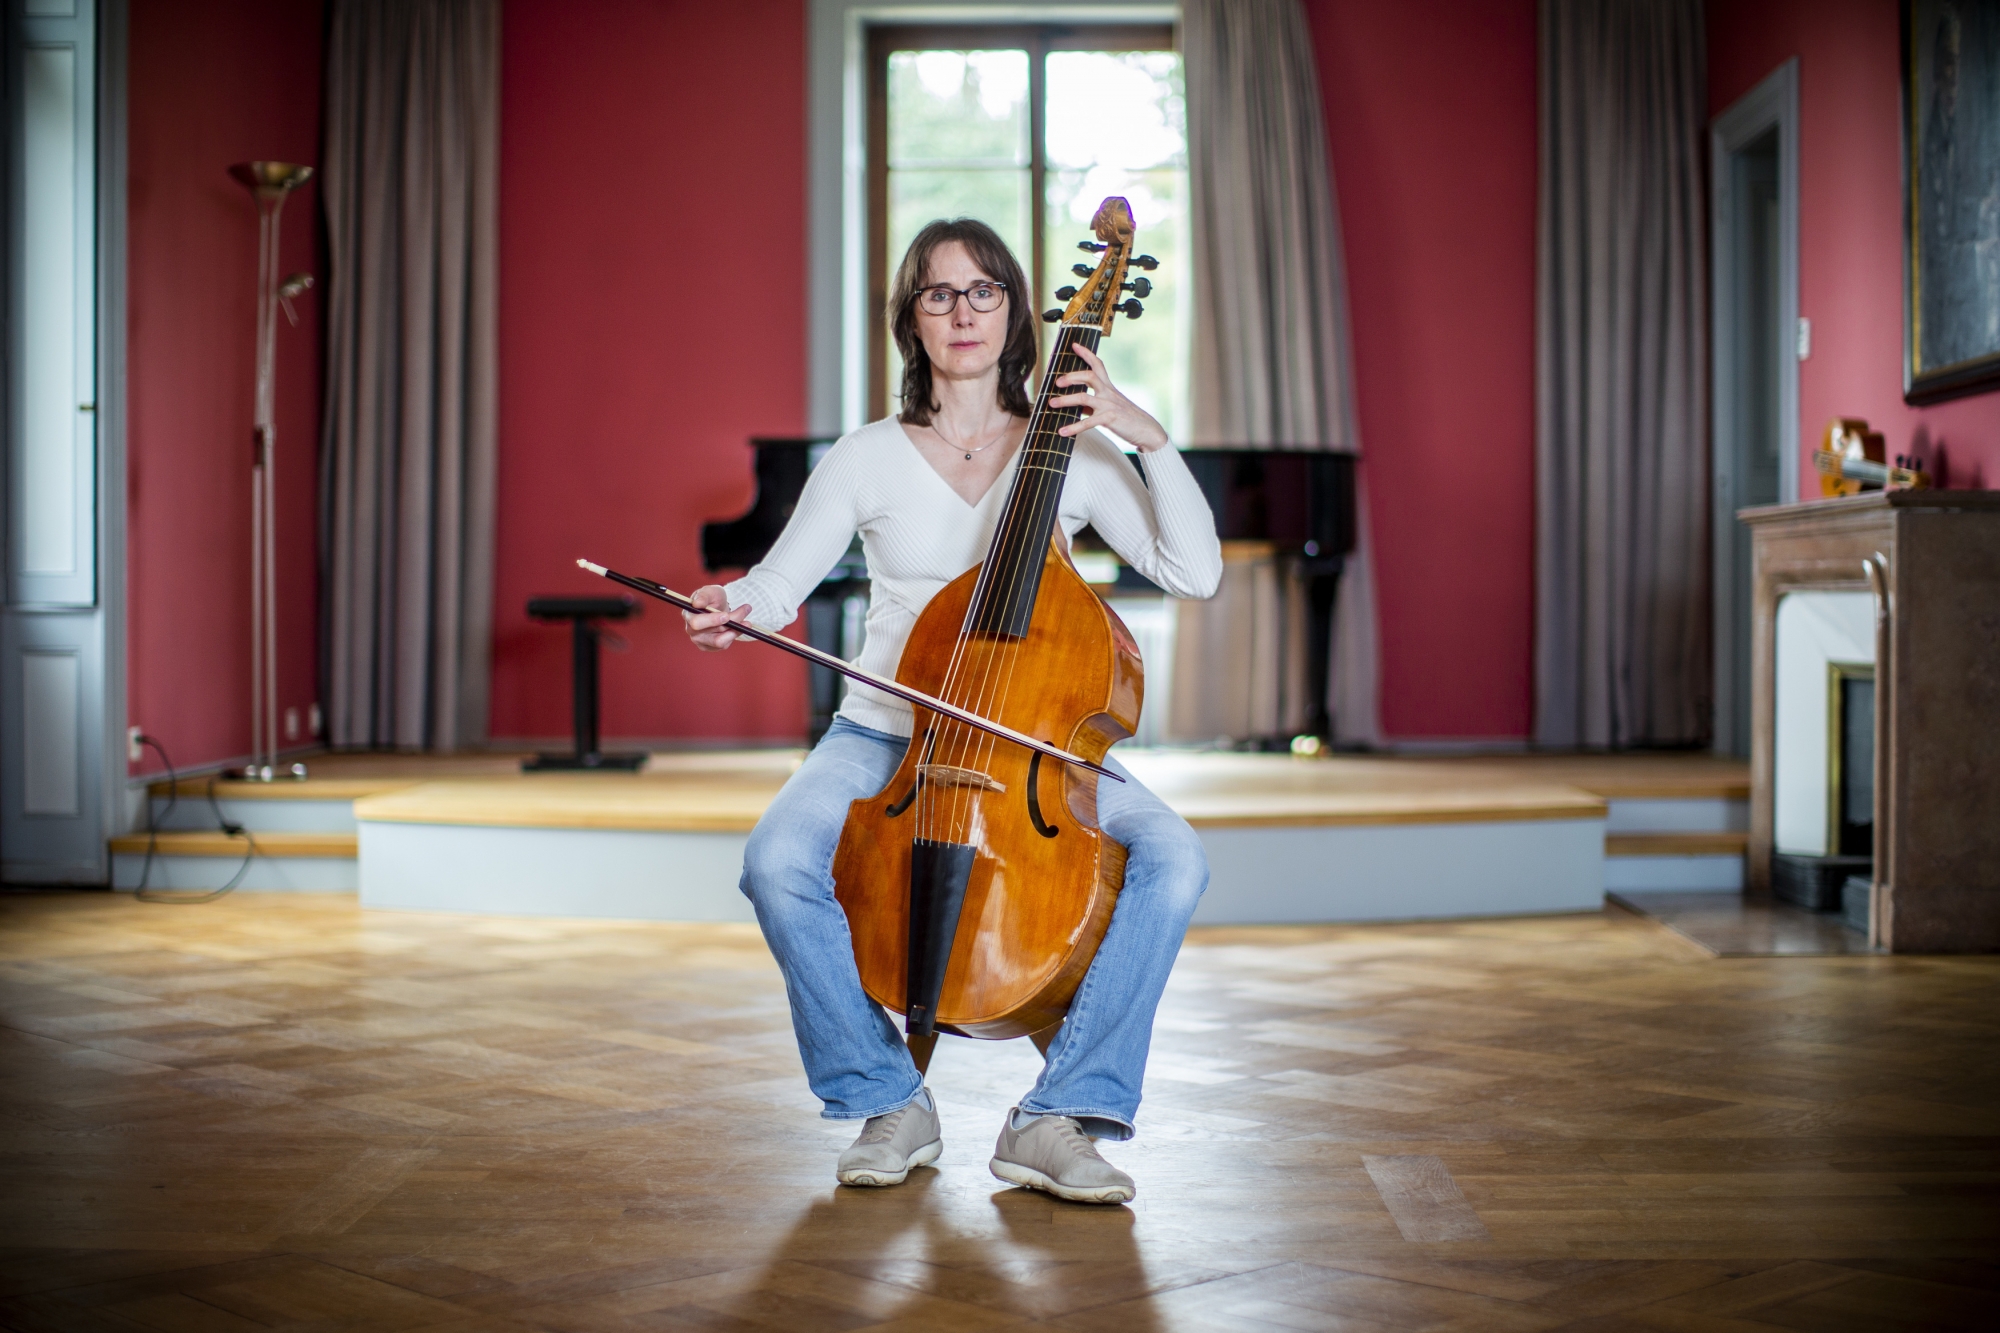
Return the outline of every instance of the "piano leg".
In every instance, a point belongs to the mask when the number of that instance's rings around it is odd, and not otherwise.
[[[806,600],[806,641],[815,648],[837,655],[842,654],[841,631],[843,595],[840,586],[823,582]],[[817,665],[808,665],[809,726],[808,745],[815,747],[830,726],[839,702],[839,674],[829,668]]]
[[[1309,692],[1308,731],[1328,743],[1332,742],[1334,723],[1328,702],[1334,621],[1339,581],[1344,562],[1338,557],[1301,561],[1301,570],[1307,582],[1309,639],[1307,647],[1307,688]]]

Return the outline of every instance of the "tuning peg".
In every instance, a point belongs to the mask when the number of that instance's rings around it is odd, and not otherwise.
[[[1043,312],[1042,317],[1045,322],[1056,323],[1061,320],[1063,313],[1062,309],[1051,309]]]
[[[1155,270],[1160,262],[1153,256],[1142,254],[1133,258],[1131,263],[1135,266],[1149,272]]]
[[[1152,289],[1152,285],[1148,279],[1142,276],[1129,283],[1124,284],[1125,289],[1131,291],[1140,298],[1145,298],[1150,296]]]
[[[1091,276],[1094,271],[1091,266],[1079,263],[1072,266],[1072,272],[1079,277],[1087,278]]]
[[[1124,314],[1127,318],[1137,320],[1143,313],[1143,307],[1138,299],[1130,299],[1114,307]]]
[[[1089,253],[1101,252],[1107,249],[1107,244],[1089,241],[1078,242],[1078,248],[1083,251]]]
[[[1067,285],[1056,290],[1055,294],[1059,300],[1067,301],[1073,298],[1077,293],[1077,287]]]

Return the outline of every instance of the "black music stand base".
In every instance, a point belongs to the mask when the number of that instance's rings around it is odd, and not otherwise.
[[[650,756],[645,753],[602,753],[585,755],[544,753],[523,761],[523,772],[554,771],[591,771],[596,770],[635,771],[643,767]]]

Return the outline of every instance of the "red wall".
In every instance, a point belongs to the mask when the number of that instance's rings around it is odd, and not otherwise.
[[[697,556],[700,522],[743,512],[751,497],[748,436],[802,431],[806,374],[805,7],[799,0],[742,0],[726,5],[650,0],[508,0],[504,13],[501,235],[499,523],[491,728],[495,737],[556,737],[569,731],[567,632],[528,621],[522,604],[535,593],[617,591],[573,566],[581,555],[686,588],[708,581]],[[803,667],[755,645],[703,657],[683,638],[676,613],[654,604],[625,633],[634,651],[604,658],[604,732],[613,737],[799,738],[806,730]]]
[[[244,755],[249,751],[249,546],[257,227],[251,196],[225,173],[230,163],[255,159],[317,162],[322,45],[320,0],[132,0],[129,68],[128,701],[130,721],[161,739],[179,766],[196,766]],[[298,708],[303,732],[316,678],[315,504],[319,398],[319,310],[311,293],[298,303],[300,327],[279,326],[277,369],[280,605],[280,705]],[[317,191],[308,183],[286,204],[282,272],[317,269]],[[159,768],[150,751],[135,773]]]
[[[579,8],[540,0],[508,0],[503,91],[500,528],[492,728],[495,737],[559,736],[568,728],[565,636],[526,619],[521,603],[536,592],[606,590],[571,566],[578,554],[648,572],[683,587],[704,581],[696,549],[700,521],[739,513],[749,501],[747,436],[797,431],[804,422],[804,5],[788,0],[719,7],[618,0]],[[1349,258],[1359,410],[1378,553],[1386,730],[1393,737],[1525,736],[1531,706],[1535,25],[1533,0],[1426,0],[1391,8],[1311,0]],[[614,736],[791,738],[804,731],[801,671],[776,655],[739,647],[726,661],[693,654],[672,616],[652,610],[628,635],[636,651],[605,659],[605,732]]]
[[[1800,60],[1800,313],[1812,321],[1812,351],[1800,369],[1800,432],[1802,495],[1818,494],[1808,458],[1832,416],[1860,416],[1885,433],[1890,454],[1915,451],[1936,468],[1944,484],[1959,488],[2000,488],[2000,393],[1989,393],[1920,409],[1902,402],[1903,303],[1898,0],[1711,0],[1708,11],[1710,110],[1719,114],[1791,56]]]
[[[503,80],[500,513],[492,730],[497,737],[556,736],[568,728],[565,636],[526,620],[521,603],[535,592],[607,590],[570,564],[579,554],[697,585],[699,524],[748,504],[748,435],[799,431],[805,416],[805,6],[797,0],[750,0],[724,7],[657,0],[507,0]],[[1396,7],[1308,0],[1346,239],[1360,420],[1377,553],[1385,731],[1392,738],[1526,736],[1531,714],[1536,36],[1533,0],[1414,0]],[[222,168],[249,156],[316,157],[320,4],[134,0],[131,84],[131,714],[191,765],[247,749],[247,530],[254,230],[249,201]],[[1801,372],[1802,448],[1833,414],[1860,415],[1940,464],[1947,484],[2000,486],[2000,394],[1915,410],[1902,404],[1897,0],[1710,0],[1710,107],[1719,112],[1790,55],[1801,57],[1801,297],[1815,345]],[[777,655],[740,647],[724,659],[696,656],[669,615],[651,609],[605,666],[605,730],[614,736],[788,738],[804,730],[801,671]],[[308,297],[302,328],[280,330],[285,705],[311,703],[314,673],[313,465],[318,399],[317,311]],[[316,198],[309,190],[290,204],[285,269],[313,267]]]
[[[1535,246],[1537,135],[1535,0],[1411,0],[1391,5],[1308,0],[1347,255],[1358,414],[1375,547],[1381,647],[1381,721],[1388,738],[1526,736],[1532,707]]]

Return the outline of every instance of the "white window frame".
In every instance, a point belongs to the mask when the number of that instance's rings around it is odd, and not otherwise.
[[[1087,3],[994,4],[981,0],[811,0],[808,41],[808,430],[815,434],[839,434],[865,424],[868,330],[867,291],[866,27],[887,24],[1104,24],[1179,23],[1180,6],[1151,0],[1091,0]]]

